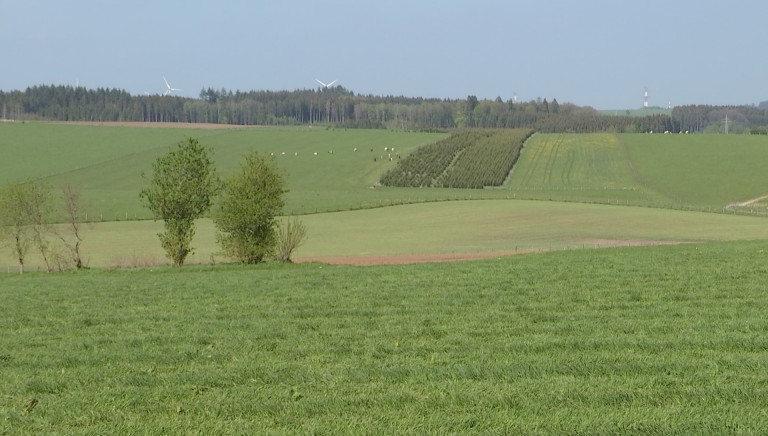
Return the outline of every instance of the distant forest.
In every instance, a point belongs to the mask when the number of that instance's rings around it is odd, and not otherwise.
[[[82,121],[93,122],[164,122],[251,125],[321,125],[345,128],[382,128],[406,130],[437,130],[472,127],[485,128],[531,128],[541,132],[675,132],[725,132],[727,127],[729,133],[768,133],[768,108],[761,106],[716,106],[696,105],[675,107],[671,115],[625,116],[604,115],[592,108],[540,98],[526,102],[479,99],[473,95],[463,99],[429,99],[417,97],[358,95],[340,86],[325,88],[288,91],[238,91],[203,89],[197,99],[166,95],[132,95],[121,89],[87,89],[83,87],[44,85],[27,88],[23,91],[0,92],[0,119],[7,120]]]

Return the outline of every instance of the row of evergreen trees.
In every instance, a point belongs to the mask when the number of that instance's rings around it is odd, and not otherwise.
[[[463,99],[428,99],[416,97],[357,95],[341,86],[290,91],[236,91],[203,89],[198,98],[157,95],[134,96],[123,90],[102,88],[88,89],[81,87],[45,85],[27,88],[23,91],[0,92],[0,119],[108,122],[170,122],[251,125],[296,125],[319,124],[342,127],[383,128],[410,130],[446,129],[460,127],[503,128],[532,128],[544,132],[578,132],[613,131],[617,132],[682,131],[700,132],[722,124],[727,113],[732,127],[768,126],[768,109],[747,106],[729,107],[701,106],[685,106],[674,108],[672,115],[628,116],[610,116],[601,114],[593,108],[544,99],[521,102],[496,100],[480,100],[473,95]]]

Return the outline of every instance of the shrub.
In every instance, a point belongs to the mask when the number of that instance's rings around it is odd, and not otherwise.
[[[282,223],[277,226],[276,233],[276,242],[273,255],[276,260],[283,262],[292,262],[291,256],[295,250],[306,242],[307,236],[307,231],[305,226],[297,217],[292,217],[287,219]]]
[[[275,220],[284,205],[282,195],[284,191],[284,174],[277,169],[274,157],[268,158],[254,152],[246,157],[246,161],[242,166],[240,171],[225,181],[218,206],[213,218],[218,231],[217,238],[225,255],[243,263],[260,263],[271,253],[275,243]]]

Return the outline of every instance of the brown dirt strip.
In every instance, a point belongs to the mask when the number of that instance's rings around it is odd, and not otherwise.
[[[424,263],[451,262],[483,259],[529,253],[533,251],[503,251],[499,252],[461,253],[425,254],[393,255],[361,256],[337,257],[305,257],[293,259],[297,263],[316,262],[328,264],[343,265],[365,266],[382,265],[394,265]]]
[[[468,261],[534,253],[541,253],[548,250],[520,250],[516,251],[506,251],[463,253],[419,254],[389,255],[325,257],[300,257],[293,259],[295,263],[306,263],[313,262],[337,265],[369,266],[382,265],[400,265],[409,264]],[[688,243],[693,241],[669,241],[635,240],[590,239],[582,241],[585,248],[634,247],[656,245],[670,245]]]

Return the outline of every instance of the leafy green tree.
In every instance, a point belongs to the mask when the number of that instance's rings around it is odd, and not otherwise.
[[[246,156],[240,172],[235,174],[225,181],[216,211],[213,217],[218,230],[217,239],[226,255],[243,263],[260,263],[273,251],[276,240],[276,218],[284,205],[283,197],[285,180],[284,174],[278,170],[274,157],[268,158],[255,152]]]
[[[558,103],[556,98],[554,99],[553,99],[549,106],[550,108],[550,112],[556,114],[560,112],[559,107],[559,103]]]
[[[160,157],[153,165],[153,174],[150,180],[150,187],[140,191],[140,197],[156,218],[164,220],[164,231],[158,234],[161,244],[167,255],[176,266],[181,266],[189,254],[193,253],[191,242],[195,232],[194,221],[202,216],[212,206],[212,199],[219,189],[219,180],[207,150],[194,137],[178,142],[177,148]]]
[[[475,124],[472,116],[474,111],[478,104],[478,100],[476,96],[472,95],[468,95],[466,102],[467,120],[467,127],[471,127],[475,126]]]

